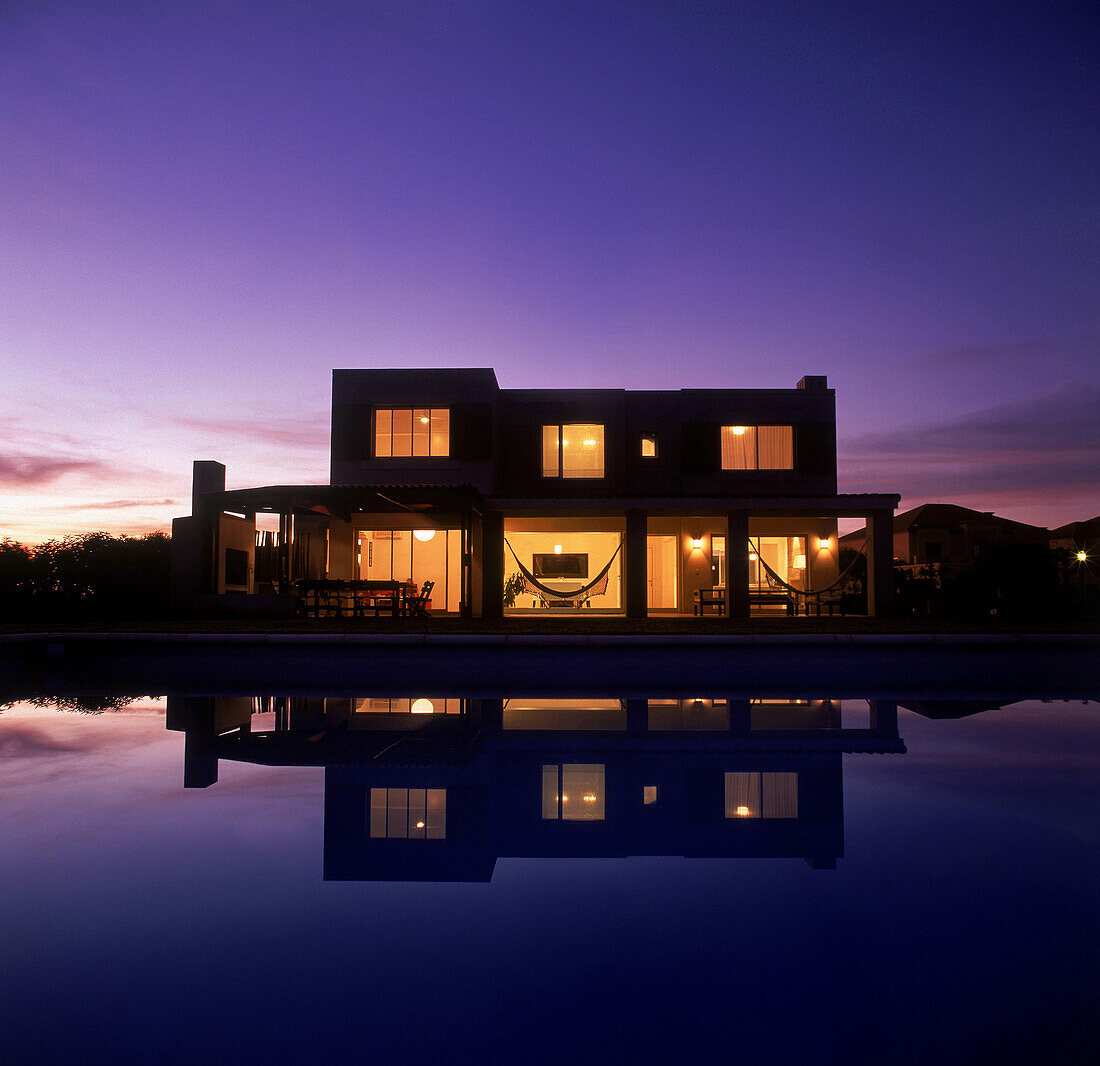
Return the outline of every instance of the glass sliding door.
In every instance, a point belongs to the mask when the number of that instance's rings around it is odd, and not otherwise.
[[[430,598],[433,611],[459,611],[462,590],[461,555],[462,531],[458,529],[376,529],[358,531],[358,578],[363,580],[413,582],[419,590],[428,581],[435,583]]]

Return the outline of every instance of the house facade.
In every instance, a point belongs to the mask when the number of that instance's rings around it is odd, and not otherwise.
[[[440,370],[334,370],[329,485],[275,485],[226,491],[221,464],[196,462],[192,516],[173,523],[175,586],[181,601],[286,593],[296,580],[433,582],[432,613],[491,619],[528,615],[644,617],[714,615],[734,619],[788,610],[833,587],[840,576],[837,521],[845,517],[866,521],[868,612],[889,615],[892,604],[893,517],[897,495],[837,493],[835,398],[824,377],[805,377],[791,389],[690,389],[671,391],[501,389],[490,369]],[[278,533],[268,538],[277,562],[273,573],[264,572],[272,552],[256,539],[256,515],[278,515]]]

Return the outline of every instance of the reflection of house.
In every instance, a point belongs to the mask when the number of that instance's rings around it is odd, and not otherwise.
[[[899,514],[893,518],[893,557],[902,566],[942,565],[961,566],[972,564],[994,545],[1007,543],[1045,545],[1049,536],[1046,529],[1001,518],[990,512],[982,512],[951,504],[926,504]],[[865,537],[864,531],[860,530],[841,537],[841,546],[858,546]]]
[[[274,699],[169,697],[168,727],[186,732],[185,785],[204,788],[217,781],[219,759],[278,765],[325,766],[325,877],[329,879],[488,881],[497,858],[648,855],[803,858],[816,868],[832,868],[843,853],[843,752],[902,752],[894,704],[870,701],[866,727],[841,728],[840,706],[834,701],[686,699],[620,700],[574,698],[502,700],[329,698]]]
[[[175,589],[181,598],[285,590],[294,579],[434,583],[431,611],[489,618],[530,613],[573,615],[582,607],[592,615],[691,615],[700,603],[730,618],[805,601],[797,595],[829,586],[838,576],[837,519],[864,518],[872,530],[869,572],[871,613],[888,613],[894,584],[874,578],[891,567],[891,519],[897,496],[837,494],[834,396],[823,377],[804,377],[795,389],[632,392],[621,390],[501,390],[492,370],[380,371],[334,371],[330,485],[225,490],[221,464],[196,462],[193,516],[173,523]],[[252,549],[257,513],[279,515],[271,550]]]

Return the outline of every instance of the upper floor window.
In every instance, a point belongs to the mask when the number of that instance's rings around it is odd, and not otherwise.
[[[604,474],[604,428],[602,424],[576,423],[572,424],[544,425],[542,432],[542,477],[581,478],[602,478]]]
[[[375,412],[375,457],[449,457],[449,408],[377,408]]]
[[[793,469],[793,426],[723,426],[721,430],[721,464],[723,470],[738,470]]]
[[[646,458],[657,458],[657,442],[655,436],[643,436],[641,439],[641,457]]]

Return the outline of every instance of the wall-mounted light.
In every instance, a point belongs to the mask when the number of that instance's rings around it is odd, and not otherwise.
[[[411,713],[418,714],[431,714],[435,712],[434,705],[431,700],[424,698],[420,698],[413,701],[411,708]]]
[[[703,548],[703,539],[701,535],[696,535],[692,537],[691,545],[693,550],[699,550]]]
[[[832,546],[832,541],[831,537],[823,537],[819,539],[819,549],[826,551],[831,550]]]
[[[428,542],[432,540],[436,534],[436,529],[418,529],[413,531],[413,534],[416,539],[422,542]]]

